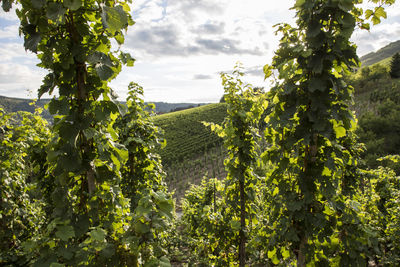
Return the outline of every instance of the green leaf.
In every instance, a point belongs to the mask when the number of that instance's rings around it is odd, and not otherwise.
[[[286,249],[282,248],[281,251],[281,252],[283,259],[286,259],[290,257],[290,251]]]
[[[340,0],[339,3],[339,8],[344,11],[346,12],[352,10],[353,8],[353,0]]]
[[[107,246],[103,249],[101,251],[102,256],[104,256],[106,258],[110,258],[115,255],[115,246],[112,244],[107,244]]]
[[[12,5],[12,1],[10,0],[2,0],[2,7],[5,12],[7,12],[11,9]]]
[[[32,0],[32,6],[37,9],[40,9],[45,5],[46,1],[47,0]]]
[[[313,72],[318,74],[321,73],[323,68],[322,59],[321,57],[314,56],[311,61],[311,65],[312,69]]]
[[[42,83],[41,87],[39,88],[38,95],[39,99],[44,93],[50,92],[48,93],[51,94],[55,86],[54,78],[54,74],[52,73],[50,73],[46,75],[43,80]]]
[[[62,264],[53,262],[53,263],[50,264],[50,267],[63,267],[66,265]]]
[[[48,4],[47,12],[46,14],[47,18],[53,21],[58,23],[62,21],[63,19],[64,13],[65,15],[66,10],[62,5],[61,3],[53,2],[52,2]]]
[[[115,35],[114,39],[116,40],[119,45],[122,45],[123,44],[125,40],[124,36],[120,31],[119,33]]]
[[[271,259],[276,255],[276,249],[275,249],[271,251],[269,251],[267,252],[268,258]]]
[[[150,230],[150,226],[146,224],[141,222],[142,221],[138,221],[134,224],[134,228],[137,233],[141,234],[145,234],[149,232]]]
[[[370,24],[368,23],[362,23],[361,28],[362,29],[368,30],[369,32],[370,28]]]
[[[349,28],[354,29],[355,21],[355,19],[353,15],[346,13],[343,18],[343,25],[345,28]]]
[[[232,229],[236,231],[240,229],[241,223],[240,225],[240,221],[234,220],[233,221],[232,219],[231,224]]]
[[[89,139],[94,138],[92,137],[96,136],[97,133],[98,135],[98,131],[96,129],[92,128],[86,128],[88,129],[84,129],[83,132],[86,138]]]
[[[65,259],[69,260],[72,259],[73,255],[74,255],[72,251],[70,250],[74,250],[71,247],[69,248],[61,248],[59,251],[59,255]]]
[[[386,19],[387,18],[387,14],[383,7],[377,7],[375,10],[375,16],[379,18],[382,17]]]
[[[159,266],[162,267],[171,267],[171,264],[169,260],[166,256],[162,256],[159,261]]]
[[[114,73],[113,69],[108,66],[101,63],[97,63],[99,64],[96,64],[95,69],[98,75],[101,80],[106,81],[111,78],[114,74]]]
[[[135,59],[128,53],[121,52],[119,56],[119,58],[122,62],[124,64],[130,67],[134,65]]]
[[[122,145],[117,143],[114,143],[115,150],[119,159],[122,162],[126,162],[124,161],[128,160],[129,155],[129,151]]]
[[[365,18],[368,19],[375,13],[371,10],[369,9],[368,9],[365,11]]]
[[[64,0],[64,2],[63,2],[65,7],[72,10],[76,10],[80,8],[81,7],[83,3],[82,4],[82,0]]]
[[[162,202],[158,204],[159,208],[160,208],[160,212],[161,211],[170,219],[172,219],[173,215],[172,213],[173,211],[173,207],[172,203],[166,202]]]
[[[340,138],[346,136],[346,129],[342,126],[338,126],[334,128],[335,134],[336,134],[336,138]]]
[[[330,169],[328,167],[324,167],[322,174],[324,176],[330,177],[332,173]]]
[[[94,229],[89,233],[89,234],[92,239],[98,241],[102,242],[103,240],[104,242],[107,232],[102,228],[98,227]]]
[[[138,216],[145,216],[151,212],[152,211],[152,207],[151,203],[147,203],[150,205],[142,205],[146,203],[141,203],[144,201],[140,201],[138,206],[136,207],[135,212]]]
[[[164,192],[160,191],[156,192],[152,191],[151,194],[151,196],[153,196],[157,202],[168,202],[168,200],[167,196]]]
[[[310,37],[314,37],[318,35],[321,31],[321,29],[322,25],[317,21],[315,21],[311,23],[308,29],[308,34]]]
[[[102,19],[103,27],[105,28],[113,34],[115,34],[115,32],[119,31],[127,26],[128,22],[128,16],[126,12],[124,11],[122,6],[111,7],[104,7],[103,10],[102,15]]]
[[[36,53],[38,45],[41,40],[41,35],[38,33],[33,33],[35,34],[30,34],[27,36],[25,36],[24,45],[25,49]]]
[[[69,104],[65,98],[61,99],[52,99],[49,103],[48,107],[50,114],[60,114],[64,115],[68,114],[69,110]]]
[[[57,230],[55,234],[56,234],[57,237],[64,241],[68,241],[69,238],[71,238],[75,237],[75,233],[73,227],[69,225],[61,225],[56,227]]]
[[[308,88],[310,92],[316,92],[314,91],[318,90],[322,92],[325,91],[326,83],[325,81],[319,78],[311,78],[309,84]]]
[[[273,190],[272,196],[276,196],[279,192],[279,188],[277,187],[275,187],[274,192]]]
[[[296,0],[296,2],[294,6],[294,8],[301,8],[304,4],[306,1],[307,0]]]
[[[76,171],[80,165],[80,164],[74,156],[75,155],[64,155],[60,157],[59,156],[58,164],[63,170],[70,171]]]
[[[263,67],[263,71],[265,76],[264,75],[264,80],[265,80],[271,76],[272,74],[273,67],[267,64]]]
[[[96,51],[88,57],[88,62],[91,64],[95,65],[100,63],[107,66],[112,67],[114,66],[112,61],[110,57],[106,54],[105,53]]]
[[[380,18],[379,18],[375,16],[373,16],[371,20],[374,25],[380,24],[381,21]]]

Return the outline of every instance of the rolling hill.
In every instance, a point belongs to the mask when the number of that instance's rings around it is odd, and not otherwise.
[[[6,113],[7,112],[12,112],[23,111],[34,112],[35,107],[42,107],[50,101],[50,99],[41,99],[36,102],[36,105],[31,105],[33,100],[31,99],[14,98],[10,97],[0,96],[0,107],[4,109]],[[150,102],[155,104],[155,112],[158,114],[167,113],[179,109],[184,109],[193,107],[197,106],[206,105],[206,103],[195,104],[193,103],[177,103],[155,102]],[[52,118],[48,111],[44,110],[43,114],[42,114],[44,118],[48,119],[48,120]],[[124,101],[120,103],[125,103]]]
[[[45,104],[49,103],[49,99],[45,99],[37,100],[34,105],[32,99],[26,99],[14,98],[2,96],[0,96],[0,108],[4,109],[5,112],[8,113],[20,111],[25,111],[33,113],[37,107],[39,107],[43,108]],[[49,112],[45,109],[44,109],[42,114],[43,118],[47,119],[48,121],[52,121],[52,117]]]
[[[169,163],[191,157],[199,154],[199,152],[205,151],[214,146],[222,141],[217,135],[212,132],[202,124],[202,121],[218,123],[218,124],[222,123],[226,115],[226,103],[216,103],[185,110],[154,116],[153,119],[154,124],[160,127],[164,132],[164,137],[167,141],[167,145],[160,153],[164,163]]]
[[[360,60],[362,63],[362,67],[366,67],[372,65],[381,61],[389,58],[393,56],[395,53],[400,52],[400,40],[391,43],[375,52],[372,52],[365,55],[360,58]]]

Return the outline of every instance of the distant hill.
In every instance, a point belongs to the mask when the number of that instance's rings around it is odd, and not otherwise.
[[[149,102],[146,104],[151,103],[155,104],[155,112],[158,114],[167,113],[171,112],[185,109],[195,107],[205,105],[209,103],[176,103],[156,102]]]
[[[392,57],[395,53],[400,52],[400,40],[391,43],[375,52],[372,52],[365,55],[360,58],[363,67],[369,66],[386,59]]]
[[[10,97],[0,96],[0,107],[4,109],[6,113],[7,112],[12,112],[23,111],[34,112],[35,107],[42,107],[50,101],[50,99],[42,99],[37,101],[35,106],[30,105],[33,99],[12,98]],[[155,104],[155,112],[158,114],[166,113],[177,110],[184,109],[197,106],[205,105],[206,103],[195,104],[193,103],[176,103],[154,102],[150,102]],[[44,110],[43,117],[47,119],[51,119],[51,116],[47,110]],[[121,102],[124,103],[126,102]]]
[[[26,99],[14,98],[2,96],[0,96],[0,108],[3,108],[6,113],[8,113],[20,111],[25,111],[33,113],[35,111],[36,107],[40,107],[43,108],[45,104],[49,103],[49,99],[43,99],[36,101],[35,105],[32,105],[33,100],[31,99]],[[50,114],[47,110],[43,110],[42,117],[48,120],[52,120],[52,116]]]

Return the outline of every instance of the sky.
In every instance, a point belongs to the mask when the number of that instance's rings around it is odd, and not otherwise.
[[[122,49],[130,53],[136,60],[134,67],[124,67],[119,76],[109,84],[119,96],[119,100],[125,100],[128,84],[133,81],[143,86],[145,101],[160,101],[174,103],[182,102],[201,103],[218,102],[223,94],[223,88],[221,84],[220,72],[230,72],[238,61],[245,67],[245,81],[253,85],[267,88],[271,85],[263,79],[262,67],[270,62],[279,43],[279,37],[275,35],[273,25],[283,22],[294,24],[294,11],[289,9],[294,5],[294,0],[174,0],[134,0],[132,6],[132,15],[136,23],[128,29]],[[0,9],[0,95],[21,98],[36,98],[38,89],[47,71],[35,66],[39,61],[34,54],[24,50],[23,40],[18,34],[19,22],[14,10],[6,13]],[[356,30],[351,40],[358,45],[357,54],[361,56],[400,39],[400,0],[393,6],[386,8],[388,19],[373,27],[370,32],[363,30]]]

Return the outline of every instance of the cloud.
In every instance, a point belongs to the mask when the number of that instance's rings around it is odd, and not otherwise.
[[[133,18],[139,22],[146,22],[155,21],[159,20],[163,18],[165,14],[165,6],[163,5],[163,1],[156,1],[152,0],[154,1],[144,1],[141,3],[136,3],[135,1],[135,8],[133,11]]]
[[[1,9],[0,16],[0,24],[6,23],[9,22],[17,22],[19,21],[17,16],[16,14],[16,10],[15,5],[14,5],[9,12],[5,12],[2,10]],[[5,21],[2,21],[3,20]]]
[[[357,43],[357,52],[359,56],[361,56],[371,52],[375,51],[392,42],[398,40],[398,36],[400,36],[400,22],[390,23],[390,27],[386,24],[381,24],[372,26],[370,31],[363,30],[357,29],[351,39]]]
[[[261,65],[256,65],[258,66],[254,66],[247,68],[246,68],[244,73],[248,75],[256,76],[260,76],[264,77],[265,76],[263,70],[263,66]]]
[[[136,31],[133,31],[127,38],[126,45],[131,48],[136,52],[138,51],[147,56],[149,55],[157,57],[160,56],[186,56],[193,48],[181,42],[180,37],[180,33],[177,27],[173,24],[160,25],[154,26],[145,26]]]
[[[39,87],[40,87],[42,79],[44,75],[44,71],[25,64],[6,63],[2,63],[0,66],[0,95],[3,95],[15,97],[26,97],[28,89],[29,91],[36,92]],[[33,93],[32,97],[36,97],[36,94],[37,93]]]
[[[16,34],[17,32],[18,34],[18,25],[16,24],[11,24],[0,28],[0,39],[16,39],[18,38]]]
[[[192,29],[191,30],[192,33],[197,34],[203,34],[210,35],[223,34],[225,30],[225,22],[217,21],[212,21],[214,22],[210,22],[203,24],[202,24]]]
[[[240,45],[240,41],[236,41],[238,40],[223,38],[225,39],[208,39],[200,38],[196,40],[196,42],[199,46],[200,50],[202,53],[209,54],[221,54],[219,53],[228,54],[243,54],[258,55],[262,55],[262,54],[261,50],[257,47],[253,49],[239,48],[238,45]]]
[[[184,21],[188,22],[192,22],[198,20],[204,20],[204,14],[209,18],[213,16],[218,16],[226,12],[226,7],[229,2],[228,0],[221,0],[217,1],[213,0],[169,0],[168,3],[167,13],[174,13]]]
[[[242,65],[243,68],[242,71],[245,75],[245,76],[250,75],[248,76],[263,77],[265,76],[263,72],[263,65],[257,65],[249,67],[244,66]],[[232,74],[233,74],[234,70],[235,69],[230,69],[226,71],[222,71],[223,73]]]
[[[193,80],[206,80],[215,78],[215,77],[211,75],[201,74],[196,74],[193,76]]]
[[[36,55],[31,52],[25,50],[22,43],[8,42],[6,43],[1,43],[0,48],[0,57],[2,62],[15,62],[27,64],[36,64],[40,61],[36,58]]]
[[[250,46],[244,45],[241,40],[228,34],[220,35],[210,38],[205,38],[200,31],[193,34],[188,30],[183,30],[175,24],[164,24],[160,23],[156,25],[141,26],[139,30],[133,31],[127,38],[126,45],[144,57],[148,56],[161,57],[175,56],[186,57],[192,55],[216,55],[220,54],[235,55],[262,55],[266,47],[262,45],[254,44]]]
[[[247,13],[247,18],[243,18],[243,9],[254,12],[258,7],[250,9],[248,4],[242,4],[238,1],[190,0],[171,0],[143,1],[135,9],[137,24],[128,32],[126,46],[134,51],[134,56],[139,59],[146,59],[157,60],[168,57],[185,57],[201,55],[253,55],[258,56],[265,55],[270,48],[268,37],[271,33],[270,26],[263,18],[251,18]],[[257,0],[259,4],[263,1]]]

